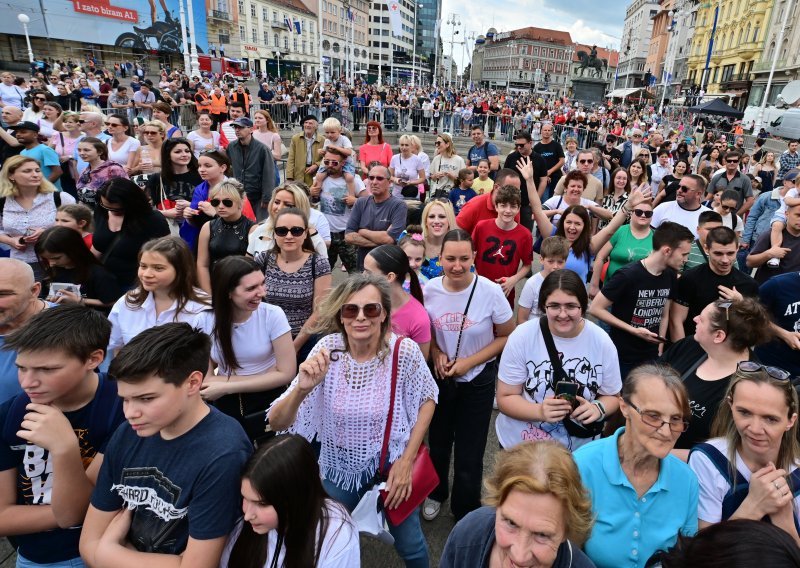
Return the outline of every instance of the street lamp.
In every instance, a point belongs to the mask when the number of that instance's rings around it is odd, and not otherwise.
[[[665,61],[665,65],[663,71],[663,84],[661,100],[659,105],[658,114],[661,115],[663,110],[666,92],[670,85],[671,77],[677,52],[677,45],[675,45],[677,34],[677,17],[680,11],[670,10],[668,14],[670,21],[667,31],[672,36],[669,40],[669,45],[672,49],[667,50],[672,52],[668,57],[668,61]]]
[[[509,45],[509,51],[508,68],[507,79],[506,90],[510,89],[511,73],[512,62],[512,58],[515,46],[513,39]]]
[[[411,83],[412,87],[416,86],[415,78],[416,76],[416,57],[417,35],[417,11],[423,7],[423,3],[415,3],[414,17],[413,40],[412,63],[412,74]]]
[[[25,14],[19,14],[17,17],[18,21],[22,24],[24,31],[27,46],[29,62],[32,65],[34,61],[34,57],[31,45],[28,29],[28,24],[30,20],[29,16]]]
[[[448,87],[452,89],[452,74],[453,52],[453,46],[455,42],[455,36],[460,32],[454,28],[461,25],[460,19],[458,14],[452,12],[446,22],[447,25],[451,25],[453,29],[450,42],[450,62],[448,66]]]
[[[281,78],[280,65],[280,60],[281,52],[278,50],[276,50],[273,52],[277,60],[277,70],[278,80],[279,82]]]

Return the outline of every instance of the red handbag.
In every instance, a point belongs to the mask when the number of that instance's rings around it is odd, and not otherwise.
[[[423,442],[419,448],[412,467],[412,487],[411,494],[408,499],[392,510],[384,506],[384,513],[391,524],[398,527],[428,496],[439,485],[439,479],[431,459],[428,448]],[[390,402],[380,459],[380,466],[379,473],[383,479],[387,479],[389,471],[383,469],[388,453],[388,446],[392,424],[398,372],[400,344],[403,338],[399,337],[395,343],[393,354],[392,367]],[[388,492],[382,489],[381,497],[385,504]]]

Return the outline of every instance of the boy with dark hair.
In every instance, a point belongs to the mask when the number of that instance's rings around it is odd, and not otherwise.
[[[494,188],[492,197],[498,217],[478,222],[472,234],[473,243],[476,249],[475,268],[478,274],[500,284],[513,309],[516,284],[528,274],[533,260],[533,242],[531,232],[515,220],[521,208],[521,197],[519,189],[511,185],[505,185]]]
[[[707,210],[699,214],[697,230],[698,238],[693,240],[688,259],[683,267],[683,271],[706,263],[708,257],[705,242],[706,237],[709,231],[717,227],[723,227],[722,217],[718,212],[711,210]]]
[[[520,296],[517,320],[518,325],[531,319],[535,319],[543,315],[538,308],[539,293],[545,277],[555,270],[563,269],[569,256],[570,242],[564,237],[554,235],[546,238],[542,241],[540,251],[542,270],[531,277],[525,284]]]
[[[239,475],[253,449],[240,425],[233,419],[206,405],[199,395],[210,356],[210,338],[186,323],[170,323],[143,331],[124,347],[112,362],[109,372],[117,379],[119,395],[125,403],[125,416],[129,424],[123,424],[112,437],[92,496],[81,539],[81,553],[87,564],[95,568],[140,568],[144,566],[172,566],[188,568],[217,568],[227,536],[241,513],[239,505]]]
[[[86,306],[72,305],[42,311],[31,318],[27,325],[6,336],[4,348],[16,351],[19,382],[24,391],[0,406],[0,535],[14,536],[18,547],[18,566],[82,566],[78,546],[82,524],[108,441],[124,419],[115,383],[96,370],[103,361],[112,326],[102,314]]]
[[[631,263],[619,269],[604,285],[602,291],[597,294],[588,311],[592,315],[611,326],[610,336],[618,350],[621,375],[624,381],[629,371],[640,364],[655,360],[658,356],[668,329],[670,301],[678,279],[677,273],[686,261],[693,239],[693,233],[681,224],[665,221],[653,233],[653,250],[645,259]]]

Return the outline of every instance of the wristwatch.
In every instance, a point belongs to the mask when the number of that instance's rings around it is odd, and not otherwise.
[[[597,400],[596,400],[591,403],[596,406],[597,406],[601,413],[600,420],[604,419],[606,415],[606,410],[604,406],[601,401]]]

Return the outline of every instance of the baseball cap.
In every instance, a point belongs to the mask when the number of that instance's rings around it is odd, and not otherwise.
[[[800,178],[800,169],[796,168],[794,168],[790,170],[783,176],[783,180],[788,181],[795,181],[799,176]]]
[[[231,122],[231,126],[236,127],[245,127],[250,128],[254,126],[252,120],[246,117],[241,117]]]
[[[30,131],[39,132],[41,128],[37,124],[30,121],[22,121],[13,126],[14,131],[26,130]]]

